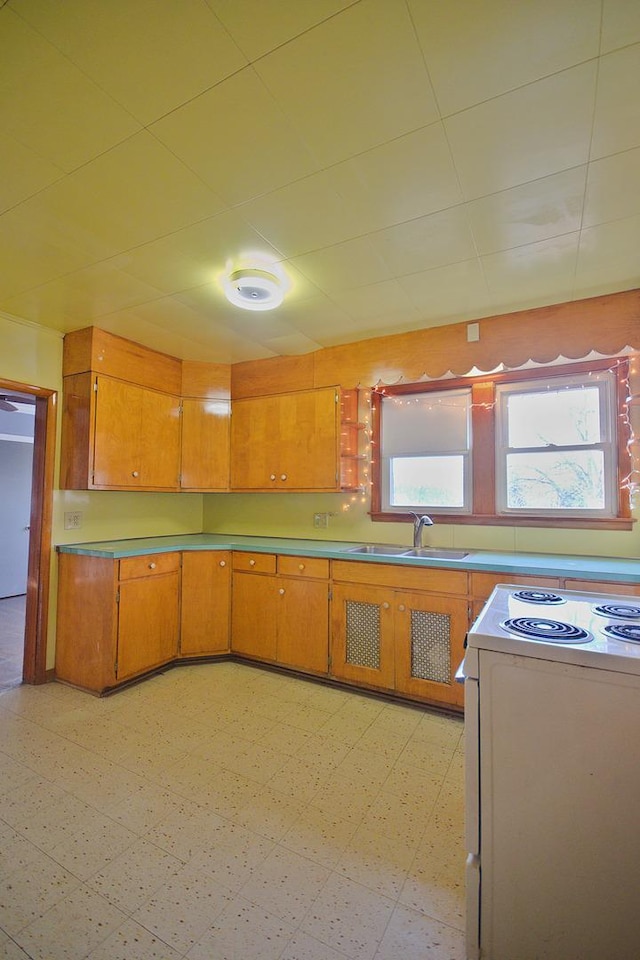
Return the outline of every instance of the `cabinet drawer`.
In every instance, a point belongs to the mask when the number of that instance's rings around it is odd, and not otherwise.
[[[306,577],[318,579],[328,579],[329,573],[329,560],[322,558],[301,557],[293,556],[278,556],[277,565],[279,573],[284,575]]]
[[[426,591],[442,594],[458,594],[466,597],[468,580],[467,571],[444,569],[440,568],[371,563],[364,561],[350,561],[334,560],[333,565],[333,580],[403,589]]]
[[[613,582],[594,581],[566,579],[565,584],[566,589],[571,590],[583,591],[589,593],[605,593],[617,595],[621,595],[640,596],[640,584]]]
[[[516,573],[488,573],[472,572],[471,577],[471,592],[474,597],[484,599],[488,598],[495,586],[500,583],[510,583],[519,585],[554,588],[559,588],[561,581],[557,578],[520,575]]]
[[[169,573],[178,570],[180,565],[180,554],[175,552],[124,558],[120,559],[119,574],[120,580],[125,580]]]
[[[233,570],[272,574],[276,572],[276,555],[258,553],[242,552],[234,552],[233,557]]]

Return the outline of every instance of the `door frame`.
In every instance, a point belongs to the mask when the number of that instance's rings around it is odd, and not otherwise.
[[[0,389],[31,395],[35,397],[34,443],[32,479],[25,624],[23,670],[23,682],[29,684],[41,684],[47,681],[46,659],[47,651],[51,561],[51,541],[57,406],[57,391],[0,378]]]

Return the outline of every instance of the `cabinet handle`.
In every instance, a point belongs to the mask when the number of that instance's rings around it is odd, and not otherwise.
[[[132,477],[137,478],[139,475],[139,471],[135,470],[133,471],[132,472]]]
[[[286,481],[287,479],[287,475],[282,473],[280,477],[281,481]]]
[[[278,592],[282,597],[285,593],[285,589],[284,588],[280,588]]]
[[[276,479],[276,475],[271,473],[270,478],[271,481],[275,481]]]
[[[404,612],[406,608],[404,604],[399,604],[398,609],[399,611]]]
[[[220,567],[225,567],[226,565],[226,561],[224,560],[220,560],[219,563]]]
[[[249,565],[254,567],[256,562],[255,559],[250,559],[249,561]]]
[[[385,601],[382,604],[383,609],[389,609],[390,603]]]
[[[302,571],[305,569],[305,564],[303,563],[299,563],[298,565],[298,569]]]
[[[150,562],[148,565],[149,569],[153,570],[154,569],[156,568],[156,563],[154,562]]]

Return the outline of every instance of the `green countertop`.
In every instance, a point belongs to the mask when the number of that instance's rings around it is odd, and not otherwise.
[[[509,575],[523,575],[578,578],[587,580],[614,581],[638,584],[640,580],[640,559],[472,550],[463,559],[423,558],[398,556],[356,555],[348,552],[361,543],[355,542],[240,536],[201,533],[72,544],[59,544],[56,549],[60,552],[115,559],[161,552],[203,550],[236,550],[353,560],[369,563],[391,563],[402,566],[434,567],[483,571],[495,571]]]

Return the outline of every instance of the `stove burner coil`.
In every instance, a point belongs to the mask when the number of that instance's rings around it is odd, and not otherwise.
[[[589,642],[592,638],[591,634],[582,628],[574,625],[548,619],[524,616],[520,617],[510,618],[501,623],[501,627],[509,632],[518,634],[527,638],[537,640],[545,640],[550,642],[576,644]]]
[[[640,643],[640,623],[625,623],[623,624],[614,624],[605,626],[604,631],[607,635],[619,640],[635,642]]]
[[[548,605],[556,605],[565,603],[566,599],[557,594],[551,592],[535,590],[520,590],[513,594],[514,598],[527,602]]]
[[[640,607],[635,605],[619,603],[608,603],[595,606],[594,612],[603,616],[611,617],[626,620],[640,620]]]

